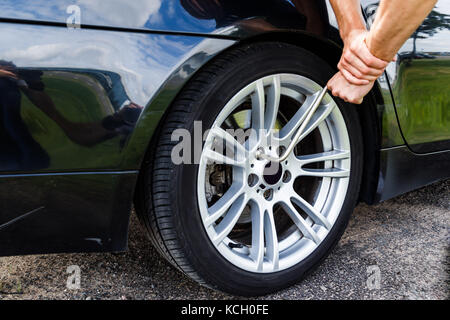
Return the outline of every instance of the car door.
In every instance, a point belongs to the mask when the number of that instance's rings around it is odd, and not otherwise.
[[[399,124],[405,140],[411,150],[417,153],[424,153],[450,149],[450,2],[446,0],[439,0],[429,15],[400,49],[398,53],[398,61],[390,64],[387,69],[387,73],[397,112]],[[374,19],[378,1],[363,1],[363,9],[370,22]]]

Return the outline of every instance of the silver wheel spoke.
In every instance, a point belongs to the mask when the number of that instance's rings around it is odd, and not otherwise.
[[[264,128],[264,122],[265,100],[265,95],[263,81],[259,80],[256,84],[255,91],[251,96],[252,106],[252,127],[256,132],[259,136],[259,131]]]
[[[288,124],[283,127],[280,132],[279,137],[280,140],[290,142],[296,132],[303,123],[309,110],[313,107],[313,102],[316,96],[317,95],[309,95],[302,106],[288,123]],[[301,142],[304,138],[321,124],[330,114],[333,110],[335,106],[332,102],[331,104],[318,106],[319,107],[309,120],[303,132],[298,139],[297,143]]]
[[[350,171],[345,169],[335,168],[328,168],[324,169],[302,169],[301,174],[301,175],[306,176],[320,177],[339,178],[346,178],[350,176]]]
[[[315,95],[307,96],[304,102],[294,115],[280,131],[279,134],[279,139],[284,140],[292,138],[297,130],[301,125],[306,117],[308,112],[312,106],[312,104],[315,98]]]
[[[225,145],[226,149],[232,148],[233,152],[233,157],[236,150],[236,156],[242,159],[245,157],[246,150],[244,146],[238,142],[238,140],[225,130],[219,127],[213,127],[210,132],[214,137],[223,139],[225,141]]]
[[[240,167],[244,167],[245,165],[245,161],[243,160],[239,161],[226,156],[222,154],[212,150],[209,148],[205,148],[203,151],[203,156],[207,158],[209,160],[215,163],[220,164],[225,164]]]
[[[298,138],[298,143],[302,141],[305,137],[322,123],[330,114],[333,110],[335,106],[334,104],[330,104],[328,105],[319,107],[317,111],[314,114],[307,125],[303,133],[301,134],[299,140]]]
[[[325,216],[324,216],[315,208],[311,205],[294,191],[293,190],[293,195],[290,200],[294,203],[304,211],[315,223],[324,227],[328,230],[330,230],[331,226],[331,225]]]
[[[265,211],[264,218],[264,230],[266,242],[266,254],[267,258],[271,264],[272,268],[272,272],[278,270],[279,266],[279,250],[277,233],[272,209]]]
[[[333,150],[333,151],[318,153],[315,154],[298,156],[297,159],[300,163],[300,167],[301,166],[312,163],[321,162],[332,160],[339,160],[348,159],[350,156],[350,152],[348,151]]]
[[[244,185],[241,183],[234,183],[217,202],[208,209],[209,217],[204,221],[205,225],[209,227],[212,223],[216,222],[220,217],[222,217],[239,196],[243,194],[244,190]]]
[[[236,224],[238,220],[248,201],[246,194],[242,194],[232,205],[222,220],[215,229],[217,234],[215,238],[211,241],[216,245],[219,245],[224,239],[229,234]]]
[[[253,201],[251,209],[252,223],[251,221],[252,227],[252,246],[250,252],[250,256],[254,262],[258,271],[262,271],[264,256],[264,221],[263,212],[260,211],[259,205],[254,202]]]
[[[281,94],[280,76],[273,76],[271,80],[271,84],[268,90],[267,95],[267,104],[265,114],[264,127],[267,131],[267,134],[271,132],[269,131],[274,128],[277,120],[279,106]]]
[[[305,238],[307,238],[313,241],[314,243],[319,244],[320,240],[316,233],[307,223],[301,216],[300,214],[290,201],[288,202],[282,202],[281,204]]]

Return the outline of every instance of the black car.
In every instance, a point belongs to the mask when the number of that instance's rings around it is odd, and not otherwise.
[[[450,176],[450,33],[447,21],[450,7],[444,0],[440,0],[430,15],[445,18],[428,20],[403,47],[396,62],[392,63],[360,106],[350,105],[326,93],[319,105],[315,103],[323,87],[335,72],[343,47],[329,1],[303,0],[134,0],[66,0],[54,1],[0,0],[0,256],[44,253],[126,251],[132,204],[156,249],[177,268],[203,285],[238,295],[261,295],[292,285],[305,276],[325,258],[339,240],[358,201],[373,204]],[[361,8],[369,22],[376,10],[377,2],[366,0]],[[419,52],[426,52],[434,59],[423,59]]]

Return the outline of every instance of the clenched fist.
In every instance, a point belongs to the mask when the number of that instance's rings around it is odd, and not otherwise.
[[[351,83],[345,78],[341,72],[337,72],[328,83],[327,86],[334,96],[338,97],[344,100],[344,101],[356,104],[361,104],[365,95],[371,90],[374,84],[374,80],[366,84],[362,85],[356,85]]]

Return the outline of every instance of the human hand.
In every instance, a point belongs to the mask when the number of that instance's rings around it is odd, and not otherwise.
[[[7,77],[11,78],[18,79],[17,75],[14,73],[4,68],[1,68],[0,66],[0,77]]]
[[[369,32],[366,30],[356,29],[349,33],[344,39],[344,50],[337,67],[348,82],[355,85],[366,85],[375,80],[381,75],[389,63],[372,55],[367,46],[365,40]]]
[[[375,81],[370,81],[369,83],[362,85],[356,85],[348,81],[341,72],[337,72],[329,81],[327,84],[328,89],[332,92],[333,95],[342,99],[347,102],[357,104],[361,104],[365,95],[371,90],[373,86]]]

